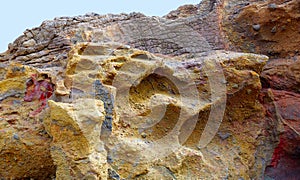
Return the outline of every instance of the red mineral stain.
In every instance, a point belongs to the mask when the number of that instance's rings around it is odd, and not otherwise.
[[[285,140],[282,138],[280,138],[280,141],[277,147],[276,147],[272,156],[271,164],[270,165],[275,168],[276,168],[282,156],[283,158],[284,154],[284,148],[286,145]]]
[[[51,97],[53,93],[54,89],[54,85],[51,82],[51,81],[46,74],[42,80],[37,80],[37,74],[33,74],[30,79],[26,82],[26,91],[24,99],[24,101],[29,102],[31,102],[37,100],[41,103],[39,108],[31,112],[31,113],[29,114],[34,116],[41,112],[46,106],[47,104],[47,99]]]

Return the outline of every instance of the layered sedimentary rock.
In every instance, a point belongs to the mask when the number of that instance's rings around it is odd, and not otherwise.
[[[40,27],[25,31],[14,43],[10,44],[7,51],[0,55],[0,101],[1,125],[0,178],[69,179],[252,179],[272,178],[277,179],[297,177],[299,170],[299,94],[299,65],[298,61],[299,29],[298,1],[220,1],[206,0],[197,5],[187,5],[171,12],[163,17],[148,17],[138,13],[114,15],[89,14],[82,16],[57,18],[52,21],[44,21]]]
[[[270,58],[261,75],[261,80],[263,87],[261,94],[261,102],[265,105],[267,122],[279,130],[279,137],[271,162],[266,170],[266,178],[283,179],[297,179],[299,176],[299,133],[299,108],[297,105],[299,99],[298,95],[299,91],[299,45],[300,41],[299,34],[299,10],[300,2],[296,0],[288,1],[259,1],[255,3],[243,4],[236,2],[234,6],[230,6],[237,11],[232,11],[226,16],[228,19],[223,21],[225,26],[224,31],[230,42],[229,49],[247,52],[251,52],[268,55]],[[238,10],[237,6],[243,6],[244,8]],[[232,22],[236,22],[232,26],[228,25]],[[275,131],[269,136],[274,135]]]

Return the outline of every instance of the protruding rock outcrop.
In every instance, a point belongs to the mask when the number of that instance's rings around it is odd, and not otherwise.
[[[22,179],[26,178],[43,179],[185,179],[260,179],[267,178],[280,179],[297,177],[299,173],[299,96],[299,23],[298,1],[254,1],[205,0],[197,5],[187,5],[171,12],[163,17],[149,17],[138,13],[114,15],[99,15],[94,13],[75,17],[63,17],[43,22],[41,26],[24,32],[15,42],[9,45],[8,50],[0,55],[0,132],[0,178]]]
[[[93,99],[86,98],[74,100],[72,103],[68,103],[49,101],[50,115],[49,117],[44,119],[44,124],[47,131],[52,136],[52,140],[50,147],[51,156],[57,168],[56,171],[56,179],[107,179],[108,165],[106,160],[107,154],[103,143],[100,139],[101,125],[104,119],[103,110],[104,112],[103,102]]]

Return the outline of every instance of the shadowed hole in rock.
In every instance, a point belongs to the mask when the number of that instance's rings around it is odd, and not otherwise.
[[[151,109],[147,108],[145,104],[151,101],[151,97],[159,94],[171,99],[179,99],[180,95],[179,91],[173,82],[167,78],[157,74],[151,74],[145,78],[136,86],[130,87],[130,94],[129,99],[132,108],[138,111],[140,116],[145,116],[145,118],[151,113]],[[157,103],[159,104],[166,103],[166,109],[164,114],[161,120],[153,119],[153,122],[158,122],[152,124],[152,127],[149,127],[143,130],[147,135],[147,140],[156,140],[162,138],[168,134],[175,126],[179,118],[181,108],[174,104],[170,103],[162,102],[165,100],[159,99],[154,100],[157,101],[162,101]]]
[[[150,140],[157,140],[162,138],[171,132],[175,126],[179,118],[180,112],[180,107],[174,106],[175,105],[171,105],[167,106],[166,112],[164,116],[158,123],[144,131],[146,134],[150,134],[149,135],[147,139]]]
[[[260,77],[260,80],[263,88],[270,88],[270,84],[268,80],[266,78],[262,77]]]
[[[132,58],[134,58],[147,60],[150,58],[145,54],[135,54],[130,57]]]
[[[172,97],[179,97],[180,94],[179,91],[172,81],[167,78],[159,75],[157,74],[152,74],[142,80],[137,86],[134,86],[130,88],[130,98],[129,98],[133,106],[135,102],[136,103],[144,102],[146,100],[148,101],[151,97],[152,96],[156,94],[161,94]]]
[[[116,71],[119,71],[127,61],[128,60],[124,57],[115,57],[117,58],[110,59],[110,61],[113,67]],[[110,85],[112,85],[115,77],[117,74],[117,73],[113,71],[111,72],[106,72],[106,76],[104,80],[103,78],[103,84]],[[110,67],[105,67],[108,68]],[[103,68],[105,68],[104,66]]]
[[[181,129],[181,134],[179,137],[181,145],[182,144],[193,149],[197,149],[202,133],[207,123],[208,117],[209,117],[210,109],[206,110],[199,111],[198,120],[195,127],[190,135],[187,139],[186,141],[185,137],[186,138],[183,133],[186,132],[184,131],[190,127],[190,123],[194,123],[188,120],[184,123]],[[193,119],[192,117],[191,119]]]

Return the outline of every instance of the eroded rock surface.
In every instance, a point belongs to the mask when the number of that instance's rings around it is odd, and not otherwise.
[[[16,41],[9,45],[8,50],[0,55],[0,124],[1,128],[0,143],[0,177],[16,179],[32,178],[37,179],[226,179],[258,179],[269,178],[274,179],[295,178],[299,176],[299,63],[298,49],[299,41],[299,0],[283,1],[253,1],[205,0],[197,5],[187,5],[179,8],[162,17],[148,17],[139,13],[112,15],[99,15],[94,13],[75,17],[63,17],[43,22],[41,26],[24,32]]]

